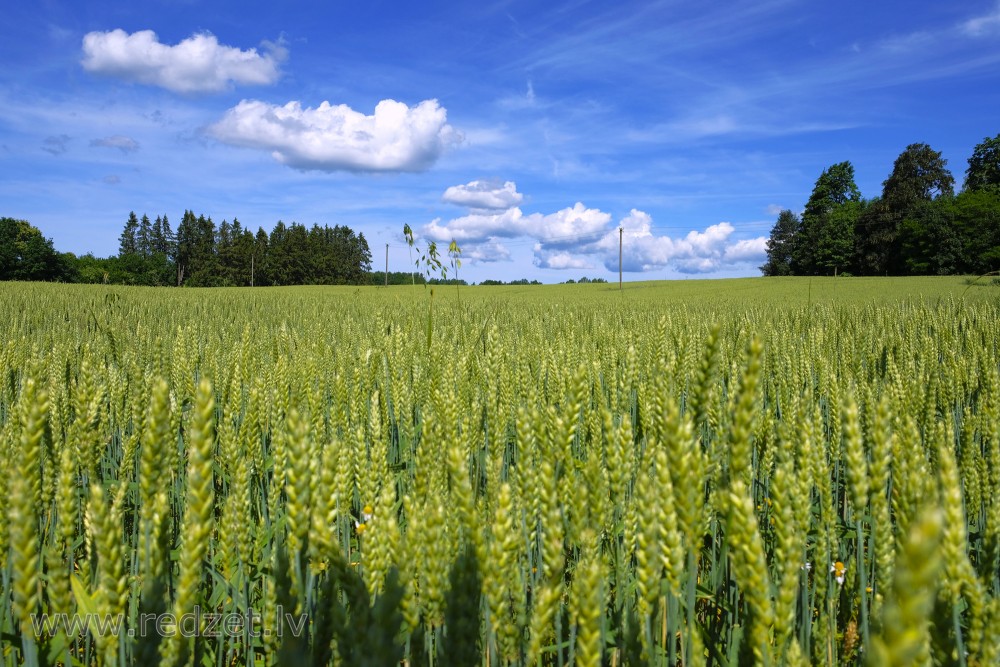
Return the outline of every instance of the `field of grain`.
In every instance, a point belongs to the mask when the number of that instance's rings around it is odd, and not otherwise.
[[[145,665],[853,665],[1000,665],[1000,287],[950,278],[865,279],[773,279],[563,286],[396,288],[163,289],[0,283],[0,524],[2,661],[6,664]]]

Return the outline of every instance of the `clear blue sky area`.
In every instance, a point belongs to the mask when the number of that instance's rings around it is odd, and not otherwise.
[[[910,143],[923,142],[942,152],[960,185],[974,144],[1000,132],[1000,3],[759,1],[733,2],[283,2],[169,0],[134,2],[7,2],[0,17],[0,215],[30,220],[62,250],[112,255],[129,210],[179,221],[184,210],[270,230],[276,221],[346,225],[365,234],[380,270],[388,242],[391,270],[409,269],[402,227],[408,223],[422,240],[459,241],[465,257],[461,276],[470,280],[536,278],[546,282],[618,273],[618,227],[623,226],[626,279],[757,275],[767,235],[780,209],[801,210],[819,173],[833,163],[851,160],[864,197],[877,196],[896,156]]]

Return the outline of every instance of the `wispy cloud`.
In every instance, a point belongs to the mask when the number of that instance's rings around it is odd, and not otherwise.
[[[630,141],[672,144],[683,144],[707,138],[735,136],[764,138],[839,131],[857,127],[859,123],[853,120],[829,121],[790,121],[786,116],[774,115],[748,103],[743,105],[740,118],[737,114],[725,112],[713,113],[709,110],[709,115],[684,117],[673,121],[627,132],[626,136]]]
[[[122,135],[114,135],[105,138],[95,139],[90,142],[90,146],[97,147],[113,148],[118,149],[124,153],[136,152],[140,147],[138,142],[134,139],[130,137]]]
[[[975,17],[966,21],[961,25],[961,29],[967,34],[976,37],[1000,33],[1000,2],[998,2],[992,11],[982,16]]]
[[[303,108],[297,100],[278,106],[255,100],[244,100],[228,111],[221,120],[208,128],[208,133],[220,141],[231,145],[267,150],[279,162],[298,169],[327,171],[416,172],[428,169],[447,147],[462,140],[462,135],[447,123],[447,111],[435,100],[426,100],[413,107],[393,100],[383,100],[376,105],[373,115],[366,115],[345,105],[332,105],[325,101],[316,108]]]
[[[775,0],[756,2],[748,0],[740,0],[712,11],[684,12],[675,3],[649,2],[632,5],[627,12],[608,4],[606,11],[594,13],[570,31],[549,32],[560,35],[509,61],[508,68],[522,70],[572,70],[575,76],[582,74],[599,76],[610,69],[620,72],[622,64],[632,64],[637,72],[644,65],[660,72],[670,56],[690,50],[703,51],[707,45],[719,50],[729,49],[745,39],[759,35],[763,31],[779,31],[783,22],[791,19],[780,14],[793,0]],[[541,29],[552,28],[566,21],[565,10],[561,7],[538,19]]]
[[[527,83],[526,90],[524,94],[511,95],[504,97],[499,100],[499,105],[503,108],[514,110],[527,109],[535,108],[538,104],[533,82],[529,79]]]
[[[280,64],[287,58],[287,51],[281,43],[263,42],[263,53],[254,48],[245,50],[220,44],[215,36],[210,34],[196,34],[175,45],[162,44],[153,30],[144,30],[129,34],[119,28],[108,32],[91,32],[84,36],[82,65],[88,72],[120,78],[127,81],[157,86],[179,93],[219,92],[231,88],[233,84],[248,85],[266,85],[275,83],[281,77]]]
[[[72,138],[66,134],[47,136],[43,141],[42,150],[56,156],[66,153],[68,149],[68,145]]]
[[[601,118],[607,128],[593,140],[626,141],[635,144],[689,145],[693,142],[712,143],[731,138],[768,138],[844,131],[882,122],[885,111],[877,106],[836,104],[838,100],[875,91],[883,92],[887,86],[948,79],[972,71],[988,72],[1000,62],[1000,50],[987,54],[969,47],[969,37],[1000,34],[1000,3],[992,12],[960,22],[924,27],[904,33],[852,39],[832,48],[804,52],[791,62],[734,63],[731,58],[704,57],[722,48],[738,50],[741,43],[778,33],[784,22],[794,21],[799,12],[789,11],[785,3],[767,3],[755,8],[738,2],[734,10],[683,13],[677,20],[652,22],[649,16],[677,10],[652,2],[642,10],[626,16],[591,21],[586,28],[525,54],[518,63],[533,70],[541,81],[548,66],[571,78],[599,78],[603,68],[614,68],[625,84],[642,88],[650,98],[664,101],[654,114],[632,116],[632,124],[616,126],[613,119]],[[725,40],[700,41],[692,38],[721,26],[734,28]],[[681,57],[689,50],[699,52],[698,60]],[[550,121],[560,127],[568,124],[553,114]]]

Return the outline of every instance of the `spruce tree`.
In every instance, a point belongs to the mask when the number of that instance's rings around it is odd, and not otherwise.
[[[134,211],[129,213],[129,215],[119,239],[120,243],[119,248],[119,257],[137,253],[138,248],[137,235],[139,228],[139,221]]]
[[[792,266],[795,237],[800,225],[800,221],[797,215],[790,210],[786,209],[781,211],[767,241],[767,262],[759,268],[765,276],[782,276],[793,275]]]

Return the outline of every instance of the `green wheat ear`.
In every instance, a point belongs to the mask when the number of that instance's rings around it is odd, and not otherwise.
[[[30,482],[18,474],[10,481],[10,541],[13,585],[13,603],[14,615],[20,627],[20,631],[23,636],[30,636],[32,632],[31,619],[38,609],[41,597],[41,584],[39,554],[39,538]]]
[[[9,534],[12,566],[14,614],[25,637],[31,636],[31,617],[37,612],[41,601],[40,540],[38,525],[42,497],[43,461],[43,442],[50,405],[47,392],[39,387],[33,377],[25,379],[19,402],[21,433],[17,448],[9,453],[20,459],[20,471],[12,470],[14,476],[10,483],[9,513],[10,517]]]
[[[728,513],[726,524],[733,574],[743,593],[747,612],[745,617],[748,621],[752,650],[756,664],[765,665],[771,664],[771,634],[775,619],[772,586],[768,571],[764,547],[748,489],[741,479],[734,479],[727,501]]]
[[[147,513],[151,511],[153,500],[157,493],[161,492],[171,476],[171,449],[176,443],[171,440],[171,412],[169,388],[166,381],[158,377],[152,383],[150,403],[148,407],[144,430],[140,439],[141,449],[139,456],[139,483],[140,511]]]
[[[601,560],[596,548],[592,547],[584,547],[584,553],[577,565],[570,597],[570,615],[576,627],[577,640],[576,649],[576,664],[586,667],[599,667],[602,661],[603,645],[601,629],[604,600],[603,584],[604,576]],[[585,541],[594,543],[594,535],[586,535]]]
[[[944,515],[939,509],[925,509],[915,520],[903,542],[898,556],[891,590],[884,604],[882,637],[873,638],[872,647],[865,662],[871,666],[930,665],[930,652],[929,621],[938,587],[942,563],[940,549],[943,533]]]
[[[111,503],[112,492],[107,492],[99,485],[95,484],[90,487],[87,513],[89,525],[92,531],[91,540],[95,544],[94,552],[97,558],[97,589],[95,593],[98,614],[106,618],[123,618],[128,596],[126,575],[123,567],[120,511],[116,503]],[[119,657],[118,650],[118,637],[101,635],[94,637],[98,647],[103,653],[106,664],[114,664]]]
[[[209,554],[211,537],[213,529],[214,491],[213,457],[215,441],[215,398],[211,383],[203,378],[196,389],[192,417],[186,433],[188,459],[187,482],[187,505],[184,516],[179,561],[179,576],[174,603],[175,618],[193,612],[199,601],[204,561]],[[162,666],[188,664],[192,649],[192,638],[176,633],[161,644]]]

